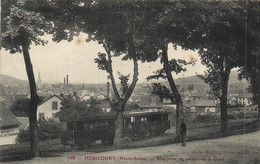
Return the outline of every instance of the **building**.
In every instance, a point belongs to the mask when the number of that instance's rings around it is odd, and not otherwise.
[[[204,113],[215,113],[216,111],[216,105],[214,100],[187,100],[189,101],[184,101],[183,103],[184,109],[190,112],[199,114]]]
[[[163,107],[163,103],[159,96],[155,95],[151,94],[153,95],[149,95],[143,96],[141,97],[139,102],[133,105],[132,110],[145,110],[150,112],[154,111],[158,111],[162,109]]]
[[[56,113],[60,111],[61,105],[62,97],[55,95],[53,95],[51,96],[43,101],[43,102],[38,105],[37,114],[37,120],[42,119],[48,119],[52,118],[53,119],[57,119],[56,114]]]
[[[97,100],[97,104],[98,102],[97,106],[102,109],[103,112],[110,112],[111,110],[110,101],[106,99],[102,99],[104,100]]]
[[[0,132],[1,130],[0,137],[0,145],[14,144],[16,143],[16,139],[19,133],[19,125],[21,124],[15,117],[10,110],[7,109],[4,104],[0,103]]]
[[[252,96],[252,94],[251,94],[243,93],[245,94],[240,94],[237,96],[237,100],[238,104],[245,105],[243,106],[248,106],[252,105],[252,100],[251,102]]]
[[[228,98],[228,103],[231,105],[237,105],[248,106],[252,105],[252,96],[253,98],[252,94],[244,93],[242,94],[229,94],[227,98]]]
[[[19,130],[28,130],[29,128],[29,117],[16,117],[16,118],[21,124],[19,126]]]
[[[163,107],[167,107],[171,108],[176,109],[176,104],[172,103],[173,102],[169,99],[163,99]]]

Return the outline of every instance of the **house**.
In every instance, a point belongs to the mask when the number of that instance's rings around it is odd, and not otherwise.
[[[92,97],[90,95],[86,94],[80,98],[85,101],[86,101],[90,99]]]
[[[19,125],[21,124],[15,117],[10,110],[8,110],[4,104],[0,103],[0,139],[0,145],[14,144],[16,143],[16,139],[19,133]]]
[[[251,95],[253,94],[243,93],[241,94],[229,94],[227,98],[228,98],[228,103],[232,105],[236,105],[238,104],[244,106],[248,106],[252,105],[252,100],[251,100],[253,96]]]
[[[237,97],[237,103],[245,106],[249,106],[252,105],[252,100],[251,102],[252,96],[252,94],[249,94],[245,93],[243,94],[239,94]]]
[[[63,98],[59,96],[55,95],[53,95],[51,96],[43,101],[43,102],[38,105],[37,114],[37,120],[42,119],[52,118],[53,119],[57,119],[56,114],[56,113],[60,111],[61,106],[61,102]]]
[[[29,117],[16,117],[16,118],[21,124],[19,126],[19,130],[28,130],[29,128]]]
[[[102,94],[99,94],[96,98],[100,100],[107,98]]]
[[[104,100],[97,100],[97,104],[98,102],[97,106],[101,108],[103,111],[104,112],[110,112],[111,110],[110,101],[106,99],[102,99]]]
[[[228,95],[227,98],[228,104],[233,105],[237,105],[238,104],[237,99],[237,95]]]
[[[214,100],[187,100],[189,101],[184,101],[183,103],[184,109],[190,112],[199,114],[204,113],[215,113],[216,111],[216,105]]]
[[[163,99],[163,107],[169,107],[175,109],[176,109],[176,104],[173,104],[171,100],[169,99]]]
[[[150,112],[154,111],[158,111],[162,109],[163,107],[163,103],[160,97],[156,95],[152,95],[154,94],[150,95],[146,95],[141,97],[139,102],[133,105],[132,110],[145,110]]]
[[[197,92],[193,93],[191,97],[195,100],[205,100],[209,98],[209,96],[207,92],[202,90],[198,90]]]

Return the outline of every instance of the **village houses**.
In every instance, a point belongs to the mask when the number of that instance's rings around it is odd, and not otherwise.
[[[37,113],[37,117],[38,121],[40,119],[53,119],[57,120],[56,114],[58,113],[56,112],[59,112],[61,107],[62,97],[61,97],[57,95],[52,95],[54,96],[51,96],[43,101],[43,102],[38,105]]]
[[[19,133],[19,125],[21,124],[15,117],[12,113],[4,104],[0,103],[0,145],[14,144],[16,143],[16,139]]]

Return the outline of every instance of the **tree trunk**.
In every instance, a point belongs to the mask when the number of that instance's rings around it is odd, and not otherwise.
[[[228,82],[229,78],[230,70],[227,70],[222,73],[222,84],[221,89],[222,91],[220,99],[221,116],[221,132],[222,136],[225,136],[227,133],[227,120],[228,122],[227,117],[227,98],[228,86]]]
[[[30,139],[31,145],[30,154],[31,158],[38,157],[39,157],[39,149],[38,145],[39,141],[38,136],[37,117],[37,106],[39,98],[37,94],[36,87],[32,64],[30,58],[28,47],[29,46],[22,45],[23,53],[26,69],[29,82],[31,98],[30,97],[29,111],[29,115],[30,133]]]
[[[123,110],[121,109],[124,109],[124,106],[120,106],[120,109],[117,110],[117,118],[115,124],[115,133],[113,145],[115,147],[117,147],[121,145],[122,134],[123,130]]]
[[[169,65],[168,56],[168,43],[165,43],[164,47],[162,49],[162,55],[163,63],[163,67],[166,73],[168,82],[171,88],[173,94],[175,98],[176,104],[176,138],[175,137],[176,142],[180,142],[181,140],[180,127],[181,121],[183,118],[183,104],[181,96],[178,91],[173,78],[172,75],[171,70]]]
[[[114,139],[113,146],[118,147],[121,143],[123,128],[123,114],[125,105],[130,97],[135,87],[138,80],[138,74],[139,76],[138,68],[138,64],[137,60],[135,56],[132,58],[134,66],[134,72],[132,82],[127,91],[124,97],[122,99],[117,89],[115,81],[113,74],[112,63],[111,54],[109,46],[107,44],[103,43],[103,47],[104,47],[106,51],[108,56],[108,60],[109,66],[108,72],[110,76],[111,81],[113,90],[115,94],[116,98],[118,102],[118,107],[116,107],[117,115],[117,119],[115,123],[115,134]]]
[[[257,103],[258,107],[258,120],[260,120],[260,92],[259,90],[258,95]]]
[[[257,99],[256,102],[258,106],[258,118],[260,121],[260,73],[258,69],[257,71],[257,75],[256,80],[257,78],[257,97],[256,95]]]

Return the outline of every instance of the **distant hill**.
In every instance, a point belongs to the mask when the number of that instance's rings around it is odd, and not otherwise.
[[[24,80],[21,80],[17,78],[6,75],[0,74],[0,82],[2,85],[15,86],[28,86],[28,81]]]
[[[204,81],[196,76],[190,76],[182,78],[174,79],[177,86],[178,86],[181,88],[187,89],[190,84],[193,84],[194,88],[199,90],[203,89],[204,90],[209,90],[209,85],[205,84]],[[244,79],[240,81],[240,80],[237,79],[238,75],[238,73],[236,70],[232,70],[234,71],[231,71],[229,79],[229,88],[228,88],[230,93],[235,93],[239,91],[240,92],[244,92],[248,86],[248,83]],[[159,82],[161,83],[168,86],[168,81]]]

